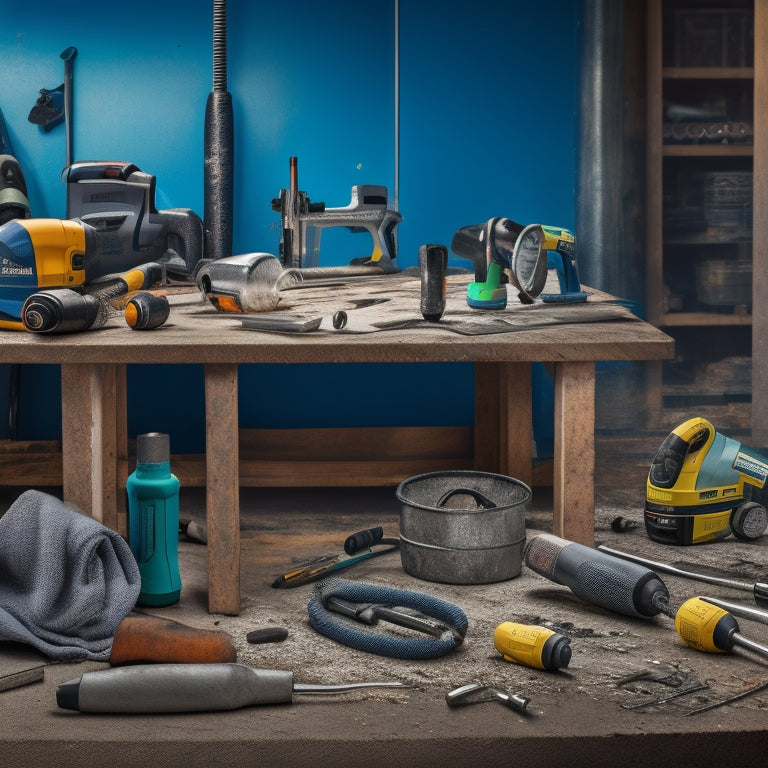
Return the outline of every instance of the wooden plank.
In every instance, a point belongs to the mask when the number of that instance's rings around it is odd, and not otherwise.
[[[116,384],[116,366],[69,364],[61,366],[62,408],[62,476],[63,498],[111,528],[117,529]]]
[[[128,447],[127,390],[127,365],[115,365],[115,449],[116,459],[115,463],[116,481],[116,513],[117,525],[116,529],[127,541],[128,535],[127,502],[126,482],[129,474],[133,471],[134,467],[129,466]]]
[[[60,441],[16,441],[5,439],[0,441],[0,486],[60,486],[62,482],[62,468],[61,445]]]
[[[368,461],[378,459],[398,459],[417,458],[421,459],[460,458],[471,456],[472,440],[472,426],[418,427],[397,427],[317,428],[291,429],[240,429],[240,458],[279,460],[309,459],[321,456],[323,460],[351,460]]]
[[[208,545],[208,603],[210,612],[237,616],[240,611],[240,539],[239,518],[238,391],[237,364],[227,365],[205,365],[206,460],[207,470],[206,495]]]
[[[500,406],[499,419],[501,424],[500,435],[500,473],[517,479],[531,486],[533,478],[532,453],[532,372],[530,363],[502,363],[500,367]]]
[[[595,407],[595,365],[591,362],[576,363],[560,363],[555,365],[554,482],[553,492],[554,504],[553,531],[556,535],[589,546],[594,546],[594,477],[595,455],[594,417]]]
[[[468,426],[446,427],[419,427],[288,429],[240,429],[239,478],[240,486],[286,487],[390,485],[414,474],[449,469],[465,469],[473,467],[473,428]],[[7,440],[0,442],[0,485],[62,485],[61,445],[57,441],[20,443]],[[174,454],[171,458],[172,468],[184,487],[202,487],[206,486],[206,460],[203,454]],[[135,456],[128,454],[127,440],[121,436],[125,429],[124,423],[118,423],[118,499],[124,493],[125,481],[135,465]],[[124,501],[118,502],[118,529],[122,534],[125,515],[119,510]]]
[[[474,418],[474,467],[477,471],[498,472],[500,467],[501,425],[499,419],[501,366],[497,363],[476,363],[474,367],[475,375]]]

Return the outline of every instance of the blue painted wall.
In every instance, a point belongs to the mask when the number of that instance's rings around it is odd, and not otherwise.
[[[399,265],[415,265],[420,243],[449,243],[456,228],[500,214],[524,222],[541,221],[574,227],[578,38],[577,0],[510,1],[400,0],[400,106]],[[0,28],[0,104],[28,185],[34,216],[64,216],[64,126],[47,134],[26,120],[41,88],[55,88],[64,79],[60,53],[72,44],[79,49],[74,66],[74,159],[127,159],[157,177],[157,207],[189,207],[203,215],[203,114],[211,82],[212,2],[159,3],[136,0],[128,6],[86,0],[79,3],[4,3]],[[298,156],[300,188],[332,207],[347,204],[352,184],[384,184],[394,191],[394,2],[362,3],[358,0],[262,2],[228,2],[228,82],[236,117],[236,152],[234,252],[278,251],[279,218],[269,205],[288,182],[288,158]],[[470,424],[473,417],[473,376],[471,365],[394,365],[247,367],[241,368],[241,425],[271,427],[418,424]],[[158,430],[170,432],[174,452],[203,450],[202,371],[160,366],[133,366],[129,371],[130,434]],[[60,435],[57,367],[24,366],[18,426],[21,439],[55,438]],[[342,263],[371,249],[367,236],[326,229],[320,256],[324,264]],[[6,436],[8,366],[0,366],[0,437]],[[546,443],[546,416],[537,426]]]

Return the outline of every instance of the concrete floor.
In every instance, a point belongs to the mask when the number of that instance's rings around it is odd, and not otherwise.
[[[387,765],[441,766],[469,762],[485,766],[518,764],[527,759],[541,766],[691,766],[707,763],[762,765],[767,738],[768,689],[699,715],[688,716],[696,708],[733,696],[768,680],[767,663],[742,651],[729,655],[702,654],[683,645],[668,618],[629,619],[589,605],[523,566],[521,576],[498,584],[459,586],[420,581],[404,573],[397,553],[375,558],[342,572],[343,577],[436,594],[462,607],[470,621],[464,645],[441,659],[417,662],[394,660],[346,648],[316,633],[308,623],[306,609],[312,585],[281,591],[270,586],[275,577],[302,561],[340,550],[348,533],[380,523],[387,534],[396,535],[399,510],[392,488],[379,489],[243,489],[242,494],[242,612],[236,617],[209,615],[206,609],[206,546],[182,540],[179,547],[184,591],[178,605],[151,611],[194,626],[226,630],[236,639],[239,662],[255,667],[294,671],[294,681],[311,684],[395,679],[411,688],[368,690],[331,697],[294,696],[294,703],[212,713],[137,716],[91,715],[57,709],[55,695],[58,684],[107,665],[90,662],[47,666],[44,681],[0,694],[0,753],[3,766],[199,766],[228,765],[352,767]],[[611,546],[684,567],[702,568],[749,582],[762,581],[768,560],[768,539],[746,544],[732,540],[693,548],[667,547],[650,542],[642,526],[643,484],[632,476],[624,489],[614,485],[597,487],[596,540]],[[493,628],[507,620],[546,625],[572,638],[573,657],[568,668],[552,674],[505,662],[493,647]],[[530,697],[529,711],[523,715],[493,702],[450,709],[444,695],[457,686],[476,681]],[[747,594],[662,575],[675,599],[706,594],[755,606]],[[528,537],[551,529],[551,498],[544,488],[536,491],[526,517]],[[251,629],[284,626],[289,636],[283,643],[250,646],[245,637]],[[182,491],[182,515],[202,519],[202,495],[196,490]],[[742,633],[757,642],[768,642],[768,628],[740,618]],[[650,706],[642,705],[699,684],[702,690]],[[617,534],[610,523],[621,515],[630,529]],[[623,682],[636,674],[646,679]]]

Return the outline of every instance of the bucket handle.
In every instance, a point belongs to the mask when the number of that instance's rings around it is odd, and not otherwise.
[[[441,496],[436,505],[438,507],[444,507],[448,500],[455,495],[468,495],[474,498],[479,508],[491,509],[496,507],[497,505],[483,494],[474,489],[462,488],[457,488],[448,491]]]

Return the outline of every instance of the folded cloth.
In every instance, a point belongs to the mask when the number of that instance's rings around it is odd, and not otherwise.
[[[91,660],[108,660],[114,635],[120,623],[134,607],[139,595],[141,583],[139,568],[127,542],[116,532],[51,495],[30,489],[22,494],[0,518],[0,640],[27,643],[56,661]]]

